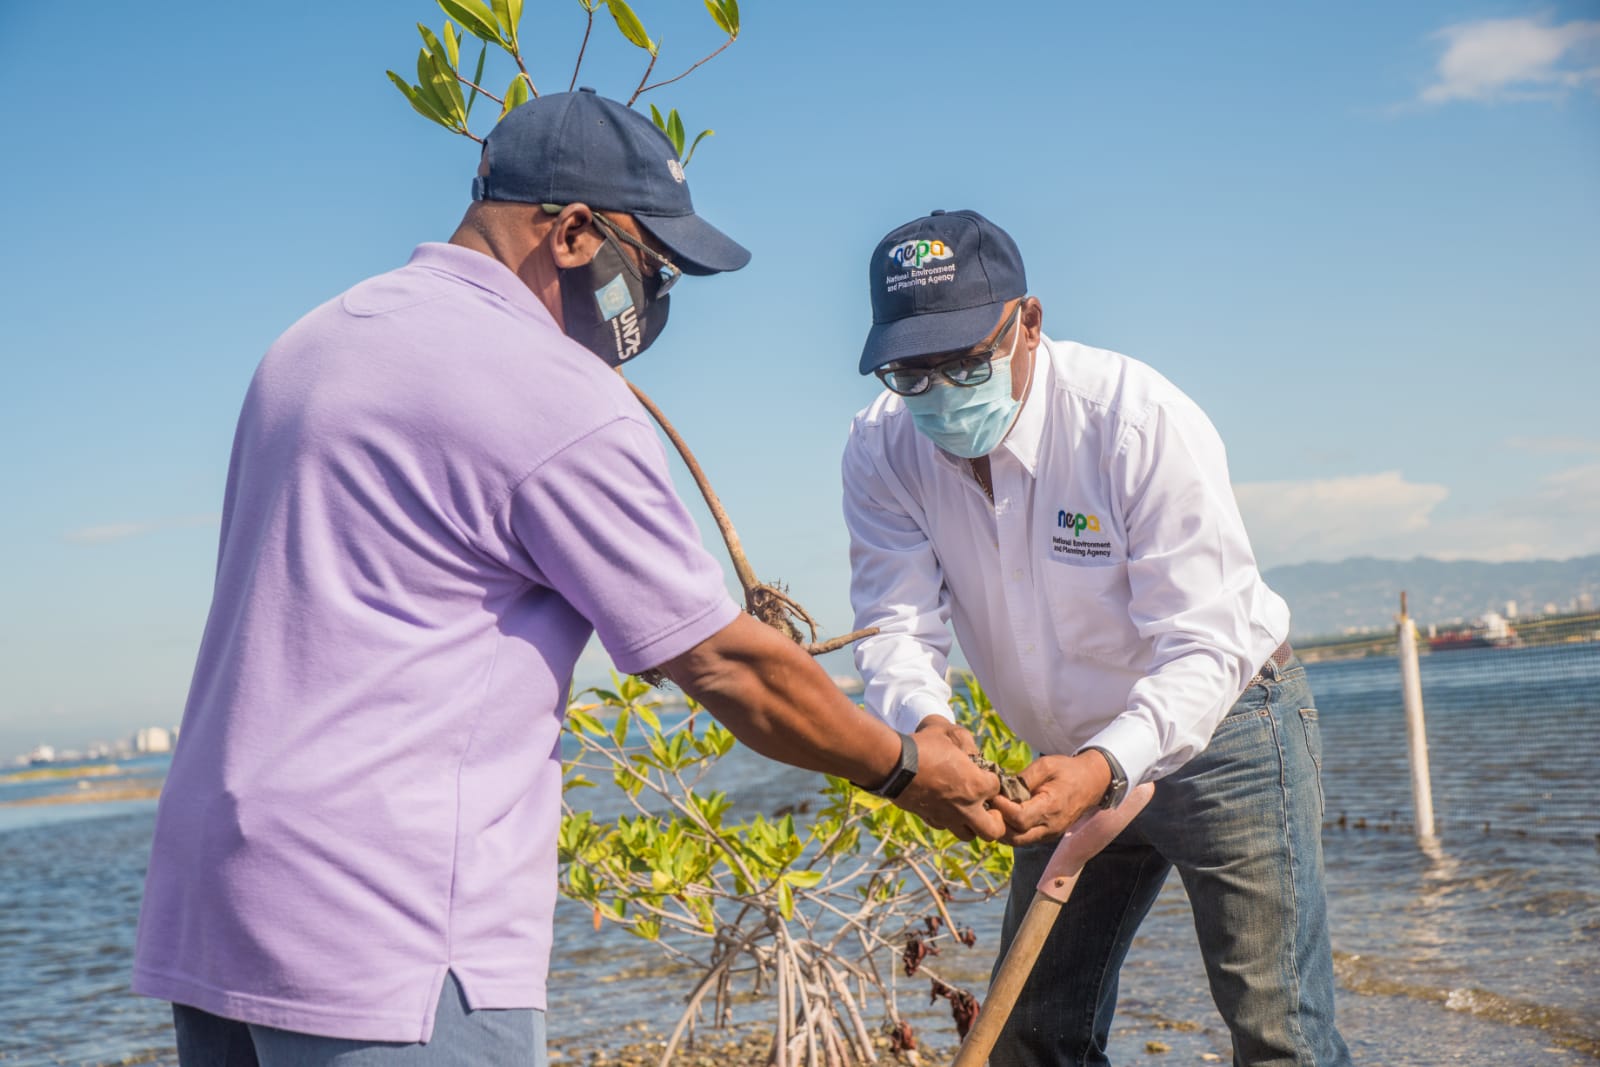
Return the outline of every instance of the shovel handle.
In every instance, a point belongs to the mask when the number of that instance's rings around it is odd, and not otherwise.
[[[959,1049],[953,1067],[982,1067],[994,1046],[1047,939],[1086,862],[1105,847],[1146,806],[1154,792],[1154,785],[1146,783],[1131,792],[1117,808],[1094,812],[1075,823],[1062,838],[1045,869],[1045,873],[1002,962],[976,1020]]]

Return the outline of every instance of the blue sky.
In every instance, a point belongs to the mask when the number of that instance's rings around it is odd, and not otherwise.
[[[1600,5],[1589,3],[1095,5],[1026,0],[987,13],[957,2],[746,2],[742,40],[689,78],[645,97],[715,131],[688,170],[698,209],[755,251],[745,272],[688,282],[674,294],[672,327],[630,373],[675,419],[712,475],[762,576],[784,579],[833,634],[850,627],[836,465],[850,417],[875,391],[854,369],[867,321],[866,256],[885,230],[934,208],[978,208],[1017,237],[1050,334],[1117,349],[1155,365],[1202,403],[1228,442],[1233,478],[1263,565],[1359,555],[1500,559],[1568,557],[1600,550]],[[50,4],[0,6],[0,91],[12,106],[1,178],[10,244],[0,302],[7,387],[0,394],[0,758],[43,741],[65,746],[178,719],[208,603],[232,422],[254,365],[275,336],[313,305],[450,232],[464,205],[477,147],[417,118],[383,74],[413,67],[419,19],[438,29],[443,13],[420,0],[174,11],[140,5],[96,5],[67,19]],[[528,1],[523,34],[540,89],[565,89],[584,20],[577,4]],[[680,71],[720,42],[700,4],[638,0],[634,8],[663,49],[657,75]],[[580,82],[625,97],[645,58],[600,24]]]

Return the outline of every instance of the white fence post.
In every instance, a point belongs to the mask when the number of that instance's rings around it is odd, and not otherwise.
[[[1431,783],[1419,669],[1416,627],[1407,614],[1406,594],[1402,591],[1400,615],[1398,621],[1398,650],[1406,723],[1407,742],[1416,825],[1416,835],[1419,842],[1426,844],[1435,840],[1435,827],[1431,788]]]

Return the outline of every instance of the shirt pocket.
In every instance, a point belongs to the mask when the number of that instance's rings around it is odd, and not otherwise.
[[[1082,566],[1046,561],[1043,565],[1043,584],[1049,611],[1060,651],[1070,657],[1085,657],[1125,666],[1137,661],[1144,644],[1129,616],[1130,590],[1126,562],[1097,566]]]

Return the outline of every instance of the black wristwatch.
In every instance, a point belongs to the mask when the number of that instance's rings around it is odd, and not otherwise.
[[[1098,807],[1103,810],[1116,807],[1126,796],[1129,786],[1126,775],[1116,757],[1106,748],[1099,746],[1087,746],[1082,751],[1095,751],[1101,754],[1106,761],[1110,770],[1110,781],[1106,790],[1098,802]]]
[[[894,799],[904,791],[916,775],[918,768],[918,752],[916,744],[911,735],[900,732],[901,752],[896,765],[886,781],[876,788],[867,790],[874,795],[887,799]]]

